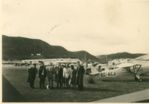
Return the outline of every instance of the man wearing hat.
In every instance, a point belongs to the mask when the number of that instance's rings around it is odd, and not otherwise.
[[[83,79],[85,71],[85,70],[82,64],[83,63],[78,62],[77,75],[77,80],[78,88],[79,90],[83,90],[84,86],[83,85],[83,81],[84,77]]]
[[[48,83],[49,81],[48,87],[52,89],[53,87],[55,74],[54,65],[51,63],[48,65],[47,65],[46,69],[47,67],[47,71]]]
[[[34,88],[34,82],[36,77],[37,71],[36,64],[33,64],[33,66],[30,66],[32,67],[28,69],[28,75],[29,73],[28,77],[28,81],[30,85],[31,88]]]
[[[58,67],[57,80],[57,87],[60,88],[63,86],[63,68],[61,64],[59,64]]]
[[[39,83],[40,89],[45,89],[46,88],[45,85],[45,80],[47,75],[47,71],[45,66],[43,62],[41,60],[40,62],[39,75],[39,79],[40,79]]]

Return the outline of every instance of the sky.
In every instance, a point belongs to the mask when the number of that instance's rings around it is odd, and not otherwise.
[[[2,13],[2,29],[1,34],[12,36],[18,36],[39,39],[43,40],[52,45],[59,45],[64,47],[68,50],[73,51],[85,50],[94,55],[106,54],[126,51],[134,53],[149,53],[148,41],[149,39],[149,0],[2,0],[1,4],[2,8],[1,7]]]

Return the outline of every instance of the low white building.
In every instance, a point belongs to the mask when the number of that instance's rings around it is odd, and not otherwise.
[[[74,63],[81,62],[81,60],[74,58],[57,58],[53,59],[30,59],[22,60],[23,63],[30,63],[28,64],[34,63],[38,64],[40,62],[38,61],[43,61],[45,65],[47,65],[51,63],[55,64],[62,63]]]

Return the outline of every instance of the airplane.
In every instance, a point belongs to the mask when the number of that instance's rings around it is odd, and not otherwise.
[[[106,64],[100,64],[92,65],[92,66],[87,68],[88,72],[87,74],[89,74],[91,76],[95,76],[99,79],[107,79],[105,80],[111,79],[111,81],[114,77],[116,79],[127,78],[127,79],[131,77],[131,78],[135,78],[133,79],[137,81],[142,81],[144,76],[149,76],[149,61],[140,60],[134,59],[133,59],[128,62],[124,63],[120,63],[117,65],[113,65],[113,66]]]

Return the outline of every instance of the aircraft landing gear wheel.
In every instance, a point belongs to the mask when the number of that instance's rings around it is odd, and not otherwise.
[[[137,81],[142,82],[142,78],[141,80],[140,76],[135,76],[135,81]]]
[[[139,78],[135,77],[135,81],[138,81],[138,79]]]

